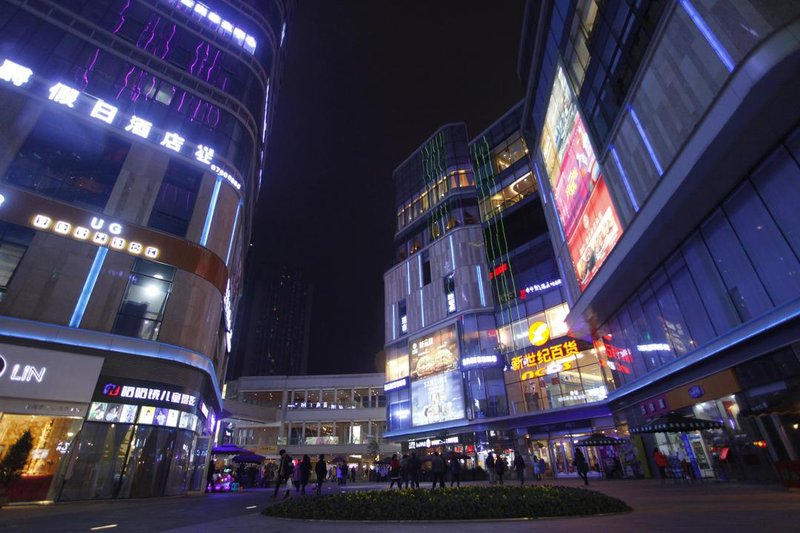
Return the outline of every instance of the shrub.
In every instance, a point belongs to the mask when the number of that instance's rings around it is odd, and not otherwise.
[[[290,499],[266,508],[263,513],[268,516],[303,519],[381,521],[410,520],[458,520],[553,517],[558,516],[577,516],[630,511],[630,507],[620,500],[603,494],[585,489],[555,486],[505,486],[501,487],[480,487],[448,488],[436,490],[424,489],[384,490],[342,493],[306,499]]]

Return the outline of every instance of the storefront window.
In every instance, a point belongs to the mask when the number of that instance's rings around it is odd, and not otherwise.
[[[352,389],[338,389],[336,392],[337,400],[337,404],[342,408],[349,409],[353,407],[352,398]],[[344,440],[340,440],[341,443],[345,442]]]
[[[62,469],[63,486],[59,499],[66,501],[74,500],[115,498],[118,489],[134,426],[129,424],[110,424],[86,422],[76,442],[70,463]]]
[[[71,444],[81,425],[82,420],[77,418],[33,415],[1,414],[0,419],[0,460],[27,429],[31,432],[33,445],[26,464],[22,471],[22,478],[15,482],[15,492],[24,500],[44,500],[62,458],[66,456]]]
[[[320,390],[313,389],[308,391],[307,396],[307,408],[321,408],[321,394]]]
[[[305,427],[304,434],[304,444],[317,444],[317,439],[320,435],[319,430],[319,422],[305,422],[304,427]]]
[[[128,461],[119,495],[122,499],[129,497],[135,498],[159,496],[163,496],[170,469],[171,451],[175,445],[178,430],[144,425],[138,425],[136,429],[129,455]]]
[[[335,425],[334,434],[336,438],[336,444],[347,444],[350,432],[350,423],[346,421],[337,421]]]
[[[320,436],[316,444],[339,444],[334,427],[334,423],[322,423],[320,427]]]
[[[356,408],[369,408],[369,389],[365,388],[358,388],[354,390],[354,403]]]
[[[352,444],[363,444],[367,442],[367,436],[369,425],[369,423],[365,421],[358,421],[352,423],[350,430],[350,435],[348,441]]]

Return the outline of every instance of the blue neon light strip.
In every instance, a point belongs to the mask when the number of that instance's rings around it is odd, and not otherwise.
[[[660,177],[663,174],[663,170],[646,133],[633,107],[629,105],[629,111],[636,127],[643,141],[653,163]]]
[[[421,255],[418,255],[418,270],[420,287],[424,286],[423,285],[423,283],[422,266]]]
[[[729,72],[733,72],[735,64],[727,50],[717,38],[713,32],[689,0],[680,0],[681,5],[689,16],[708,43],[712,48],[720,60]]]
[[[202,246],[206,246],[207,241],[216,206],[223,177],[218,175],[213,189],[207,214],[200,240],[199,244]]]
[[[476,269],[478,282],[479,286],[479,293],[481,305],[484,306],[486,305],[484,289],[482,281],[482,277],[480,265],[476,265]]]
[[[424,329],[425,325],[424,302],[423,294],[423,290],[421,289],[420,289],[420,306],[421,312],[422,326]]]
[[[392,340],[396,339],[396,311],[395,304],[392,304]]]
[[[226,259],[226,265],[230,266],[230,259],[232,251],[233,246],[235,239],[238,222],[241,210],[243,204],[241,200],[238,204],[230,239],[229,246]]]
[[[98,247],[94,260],[88,274],[83,288],[76,305],[69,323],[69,327],[75,328],[79,327],[88,303],[89,299],[100,273],[103,263],[108,251],[106,247]]]
[[[407,270],[407,293],[409,296],[411,292],[410,271],[410,260],[406,262]]]
[[[538,162],[535,160],[533,161],[536,177],[539,183],[540,193],[544,190],[542,183],[543,181],[541,177],[542,175],[538,165]],[[540,194],[541,199],[546,206],[547,203],[547,193],[543,194]]]
[[[639,206],[632,191],[628,178],[622,165],[615,148],[613,145],[610,145],[610,151],[622,178],[625,187],[630,200],[633,206],[635,211],[638,212]]]
[[[452,267],[453,271],[454,271],[456,266],[455,263],[455,258],[454,249],[453,238],[452,233],[449,237],[449,243],[451,255]]]

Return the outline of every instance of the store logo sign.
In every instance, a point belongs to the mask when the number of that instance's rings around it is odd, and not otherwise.
[[[5,358],[1,355],[0,356],[0,376],[1,378],[5,371],[7,365],[6,364]]]
[[[112,383],[107,383],[103,388],[103,395],[110,397],[118,397],[143,400],[152,400],[180,405],[195,406],[197,402],[197,396],[167,390],[147,387],[122,386]]]
[[[404,388],[408,386],[408,378],[405,377],[400,379],[390,382],[385,383],[383,388],[385,392],[398,389]]]
[[[51,231],[59,235],[72,238],[76,240],[91,242],[99,246],[108,246],[116,250],[137,256],[144,256],[150,259],[155,259],[160,255],[157,247],[149,246],[133,241],[128,241],[119,235],[125,230],[119,223],[114,222],[107,224],[107,232],[102,230],[106,229],[106,222],[103,218],[93,217],[90,223],[83,226],[69,221],[55,220],[46,214],[36,214],[31,221],[31,225],[38,229]]]
[[[30,365],[23,366],[19,364],[15,364],[12,368],[10,379],[11,381],[28,382],[35,380],[38,384],[43,381],[47,368],[43,367],[38,368]],[[5,362],[2,366],[5,367]]]
[[[697,386],[693,386],[688,389],[689,396],[696,399],[701,397],[704,395],[704,391],[702,387],[698,385]]]
[[[529,339],[532,345],[537,346],[543,346],[550,338],[550,331],[548,325],[543,322],[534,322],[529,329]]]

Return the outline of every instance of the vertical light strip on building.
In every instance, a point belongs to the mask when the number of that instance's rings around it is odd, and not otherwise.
[[[663,174],[663,170],[647,135],[633,107],[629,105],[628,108],[635,125],[643,141],[653,163],[660,177]]]
[[[547,190],[543,186],[541,175],[542,175],[538,165],[538,161],[534,159],[533,161],[536,177],[539,184],[540,197],[545,205],[547,204],[547,194],[541,194],[541,192]]]
[[[243,204],[241,200],[238,204],[230,239],[229,246],[226,259],[226,265],[230,267],[230,259],[235,238],[240,214]]]
[[[76,305],[69,323],[69,327],[78,328],[81,322],[91,294],[98,278],[99,274],[108,251],[107,247],[98,247],[94,260],[88,274],[83,288]]]
[[[679,0],[682,6],[691,19],[718,57],[728,71],[733,72],[735,65],[732,58],[726,49],[713,33],[713,32],[689,0]]]
[[[421,255],[418,255],[418,270],[420,287],[424,286],[424,282],[422,272],[422,264]]]
[[[625,187],[630,200],[633,206],[635,211],[638,212],[639,206],[632,191],[628,178],[622,165],[615,148],[613,145],[610,145],[610,151],[618,169],[622,178]]]
[[[425,326],[425,321],[424,304],[423,289],[420,289],[420,301],[421,319],[422,323],[421,327],[424,328]]]
[[[484,289],[483,285],[480,265],[476,265],[477,278],[479,287],[479,293],[481,305],[484,306],[486,305]]]
[[[410,270],[410,260],[406,262],[407,270],[407,294],[410,295],[411,291]]]
[[[392,340],[396,340],[396,307],[395,309],[396,304],[392,304]]]
[[[200,245],[206,246],[207,241],[215,210],[223,177],[218,175],[217,176],[212,193],[209,206],[200,240]]]
[[[452,267],[453,271],[454,271],[456,266],[455,263],[455,258],[454,249],[453,238],[452,233],[449,237],[449,243],[451,255]]]
[[[566,242],[566,237],[562,225],[560,217],[556,210],[554,218],[555,223],[559,231],[560,238],[562,243]],[[545,190],[545,196],[548,196],[552,193],[548,190]]]

